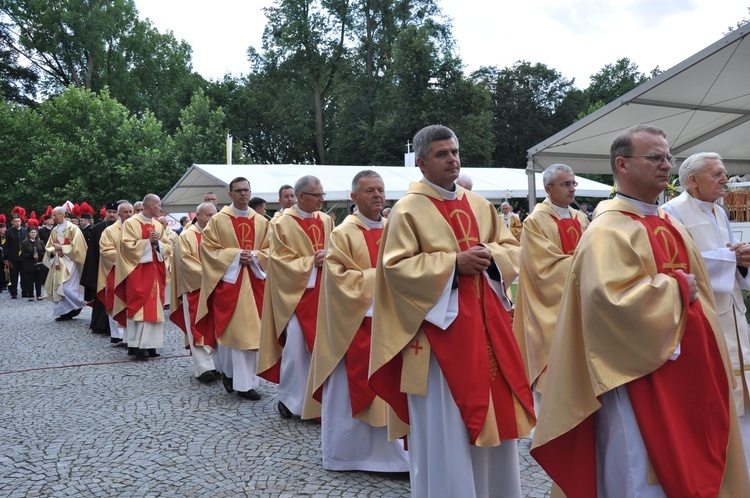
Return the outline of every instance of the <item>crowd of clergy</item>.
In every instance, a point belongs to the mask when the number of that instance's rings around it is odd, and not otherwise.
[[[675,161],[663,130],[640,124],[621,133],[612,144],[609,157],[617,188],[616,198],[600,203],[593,214],[574,208],[577,182],[572,167],[555,163],[541,176],[547,196],[522,222],[507,201],[498,208],[471,190],[471,179],[460,173],[459,139],[451,129],[435,125],[420,129],[413,141],[422,176],[393,207],[386,206],[386,185],[375,171],[364,169],[351,180],[351,201],[357,208],[338,225],[323,209],[326,194],[320,180],[311,174],[279,189],[280,210],[269,217],[263,199],[252,197],[251,180],[239,176],[228,184],[229,205],[219,208],[216,194],[210,191],[176,232],[167,225],[158,195],[148,193],[141,202],[107,202],[96,225],[88,204],[51,206],[39,222],[19,207],[12,210],[10,228],[0,214],[5,273],[0,288],[16,299],[20,279],[23,299],[52,301],[55,321],[72,320],[87,305],[92,307],[90,330],[107,335],[136,361],[159,357],[166,318],[183,330],[195,378],[251,401],[260,399],[264,383],[277,383],[279,416],[321,421],[322,466],[329,471],[409,472],[414,497],[522,497],[517,439],[533,435],[531,454],[553,480],[552,497],[750,497],[748,467],[750,443],[749,340],[742,289],[749,289],[750,245],[736,240],[724,209],[716,202],[724,196],[728,177],[719,153],[699,153],[685,159],[678,170],[683,193],[660,206]]]

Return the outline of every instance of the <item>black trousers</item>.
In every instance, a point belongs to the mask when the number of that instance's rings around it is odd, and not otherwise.
[[[9,290],[12,296],[16,296],[18,292],[18,285],[19,281],[20,269],[22,264],[21,261],[13,261],[10,263],[11,267],[9,270],[10,281],[9,284]]]
[[[23,294],[27,297],[33,298],[36,290],[36,297],[42,297],[42,290],[44,283],[44,273],[38,267],[36,270],[23,272],[21,281]]]

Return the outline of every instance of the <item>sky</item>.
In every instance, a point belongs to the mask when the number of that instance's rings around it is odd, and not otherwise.
[[[438,0],[444,15],[451,19],[458,53],[469,72],[484,66],[510,67],[520,60],[544,64],[583,89],[590,84],[590,76],[625,56],[638,65],[639,71],[649,74],[656,66],[665,71],[722,38],[729,28],[744,18],[750,18],[750,0],[550,0],[530,0],[515,2],[484,0]],[[193,49],[193,69],[207,79],[218,80],[228,73],[238,76],[248,73],[247,48],[253,46],[260,50],[265,18],[262,8],[272,6],[271,0],[134,0],[142,19],[149,18],[160,32],[172,31],[177,39],[187,41]]]

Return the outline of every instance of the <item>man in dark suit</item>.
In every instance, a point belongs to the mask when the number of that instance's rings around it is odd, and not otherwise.
[[[9,289],[12,299],[17,299],[19,276],[22,264],[21,251],[21,243],[26,237],[26,229],[21,226],[21,218],[19,213],[13,213],[11,216],[11,227],[7,229],[3,246],[3,250],[5,259],[5,265],[9,270],[10,281],[9,284]]]
[[[92,308],[90,327],[93,333],[109,334],[110,330],[108,318],[104,304],[96,297],[100,254],[100,242],[101,236],[105,229],[117,220],[117,212],[118,203],[108,202],[105,206],[105,216],[104,220],[94,225],[89,231],[89,237],[86,256],[79,284],[84,287],[84,299],[91,304]]]

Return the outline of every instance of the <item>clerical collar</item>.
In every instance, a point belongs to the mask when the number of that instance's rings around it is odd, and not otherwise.
[[[649,216],[658,215],[658,205],[644,202],[618,192],[614,198],[625,201],[630,203],[644,215]]]
[[[716,204],[713,202],[704,201],[693,197],[693,199],[701,210],[705,213],[710,214],[712,213],[714,208]]]
[[[233,202],[231,205],[230,203],[230,207],[234,212],[237,217],[249,217],[249,206],[247,210],[241,210],[234,206]]]
[[[550,205],[554,208],[561,218],[571,218],[569,207],[561,207],[552,202],[552,201],[548,196],[547,198],[548,200]]]
[[[303,219],[307,219],[312,218],[314,217],[314,213],[308,213],[302,210],[298,207],[298,205],[293,206],[293,207]]]
[[[448,201],[456,200],[457,198],[458,191],[454,182],[453,187],[453,191],[449,191],[429,181],[424,177],[420,180],[435,189],[440,196],[445,200],[450,200]]]
[[[66,219],[64,222],[57,225],[58,232],[59,231],[63,231],[66,227],[68,223]]]
[[[374,221],[370,219],[365,216],[358,210],[355,214],[366,224],[369,229],[378,228],[383,228],[382,217],[378,221]]]
[[[141,212],[137,214],[140,218],[146,222],[152,222],[152,218],[150,218],[146,216]]]

